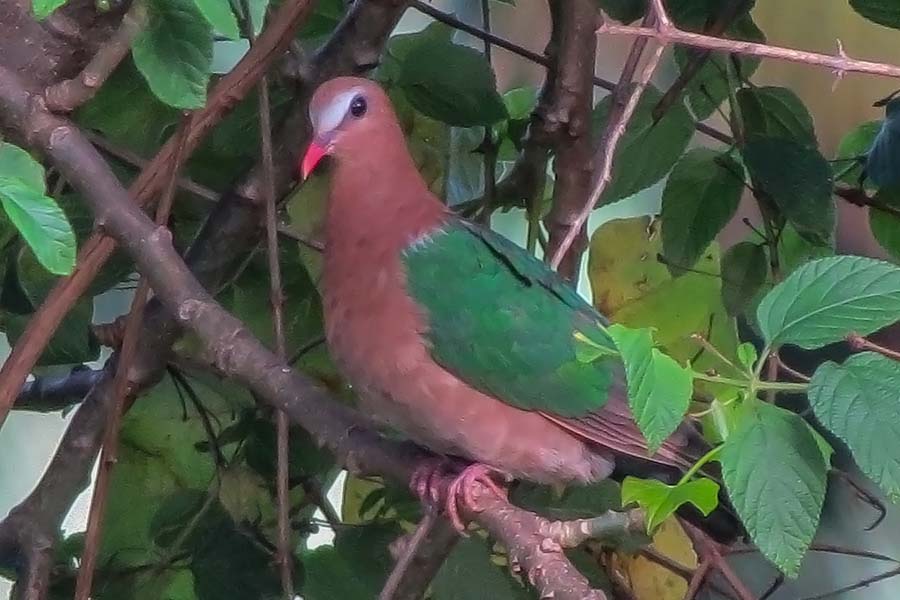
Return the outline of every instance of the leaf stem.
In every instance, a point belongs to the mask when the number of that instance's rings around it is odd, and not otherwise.
[[[746,388],[752,391],[772,390],[777,391],[806,391],[809,385],[805,383],[778,382],[762,381],[755,375],[753,379],[749,380],[744,380],[711,375],[707,375],[703,373],[693,372],[692,374],[695,379],[712,383],[717,383],[739,387]]]
[[[683,476],[679,481],[677,485],[682,485],[686,483],[706,464],[716,459],[718,455],[721,451],[724,445],[720,444],[709,451],[698,460]]]

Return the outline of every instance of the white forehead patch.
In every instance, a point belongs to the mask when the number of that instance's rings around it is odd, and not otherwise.
[[[334,97],[330,103],[322,108],[318,113],[312,117],[314,129],[319,134],[325,133],[333,130],[339,126],[349,110],[350,105],[353,99],[360,93],[355,87]]]

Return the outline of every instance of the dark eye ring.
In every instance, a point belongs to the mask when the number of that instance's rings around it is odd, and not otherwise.
[[[353,117],[358,118],[362,117],[366,113],[367,109],[367,104],[365,98],[361,96],[357,96],[351,101],[350,108],[350,113]]]

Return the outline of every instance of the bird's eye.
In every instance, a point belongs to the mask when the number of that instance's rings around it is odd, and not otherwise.
[[[362,117],[366,113],[367,109],[367,104],[365,98],[361,96],[357,96],[351,101],[350,108],[350,113],[353,117],[358,118]]]

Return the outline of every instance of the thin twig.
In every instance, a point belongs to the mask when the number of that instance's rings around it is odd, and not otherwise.
[[[134,296],[126,323],[122,346],[119,351],[113,385],[115,401],[107,426],[101,451],[97,478],[92,495],[83,551],[76,581],[74,600],[89,600],[101,541],[102,529],[112,470],[117,459],[120,427],[127,400],[131,393],[130,389],[129,372],[137,349],[144,311],[149,297],[150,285],[146,278],[142,277]],[[169,218],[177,184],[177,175],[183,163],[187,127],[182,127],[176,133],[174,164],[166,187],[157,209],[155,224],[160,228],[165,228]],[[184,122],[190,121],[190,115],[185,115]]]
[[[662,24],[658,27],[630,26],[604,21],[597,30],[599,34],[638,36],[656,39],[661,44],[680,44],[698,48],[744,55],[750,55],[830,68],[840,77],[849,72],[864,73],[895,78],[900,78],[900,67],[886,63],[853,59],[848,56],[839,42],[837,55],[829,55],[754,42],[726,39],[718,37],[684,31],[670,24]]]
[[[278,230],[272,138],[271,109],[267,75],[263,74],[258,82],[258,114],[260,130],[260,146],[262,173],[261,198],[265,206],[267,262],[270,286],[269,292],[276,359],[283,363],[286,358],[283,312],[284,298],[279,253]],[[277,528],[278,532],[276,560],[278,564],[282,591],[285,600],[292,600],[295,596],[292,571],[293,565],[293,551],[290,522],[289,475],[289,429],[288,418],[284,411],[276,410],[276,474]],[[242,0],[244,31],[252,47],[256,42],[248,0]]]
[[[855,333],[846,336],[846,339],[851,348],[857,351],[869,351],[877,353],[896,361],[900,361],[900,352],[883,346]]]
[[[800,600],[822,600],[867,587],[874,583],[898,576],[900,573],[900,566],[888,571],[869,577],[855,583],[821,594],[813,596],[806,596]]]
[[[101,46],[79,74],[72,78],[55,83],[45,90],[44,95],[47,107],[53,112],[70,112],[92,98],[114,70],[130,51],[132,42],[144,27],[147,20],[147,9],[143,0],[136,0],[123,16],[119,26],[105,43]]]
[[[115,241],[101,232],[95,232],[82,246],[78,254],[76,269],[72,274],[56,283],[32,317],[0,370],[0,424],[1,426],[18,392],[52,335],[76,301],[82,296],[115,249]],[[253,87],[272,61],[281,55],[293,39],[293,33],[309,13],[314,3],[309,0],[293,0],[281,4],[258,40],[256,47],[247,52],[235,68],[219,80],[210,93],[205,107],[195,112],[186,125],[185,157],[189,157],[205,136]],[[143,204],[152,201],[169,179],[176,150],[174,142],[170,138],[132,184],[129,191],[136,202]]]
[[[433,510],[427,510],[418,524],[412,538],[407,542],[403,551],[394,566],[378,597],[379,600],[394,600],[395,596],[400,584],[410,567],[414,558],[430,531],[435,525],[438,517]]]
[[[551,257],[549,263],[552,268],[556,269],[581,231],[612,177],[612,168],[616,149],[619,142],[624,135],[628,123],[637,106],[639,99],[660,62],[665,46],[661,43],[654,50],[632,89],[619,118],[608,122],[599,146],[597,164],[595,172],[595,183],[588,199]]]

